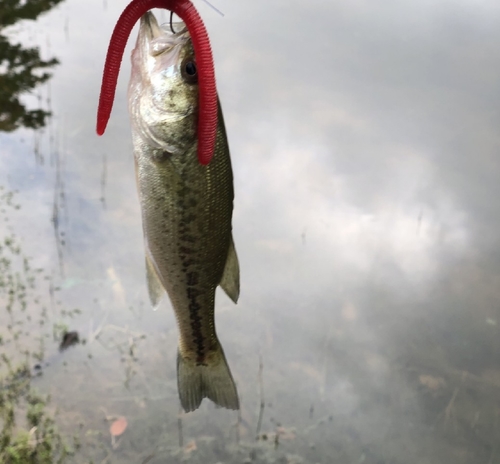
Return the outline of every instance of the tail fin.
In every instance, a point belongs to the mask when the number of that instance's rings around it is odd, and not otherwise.
[[[191,360],[185,359],[178,351],[177,362],[177,369],[178,389],[180,401],[183,409],[187,412],[196,410],[200,405],[203,398],[206,397],[213,401],[216,405],[234,410],[239,409],[239,400],[235,384],[228,365],[221,347],[218,352],[204,365],[199,365]]]

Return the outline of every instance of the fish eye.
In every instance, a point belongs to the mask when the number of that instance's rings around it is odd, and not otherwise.
[[[183,60],[181,67],[181,72],[184,79],[187,83],[192,84],[197,83],[198,77],[196,64],[193,57],[188,57]]]
[[[196,73],[197,72],[195,63],[191,61],[190,61],[186,63],[185,68],[186,73],[191,76],[194,76]]]

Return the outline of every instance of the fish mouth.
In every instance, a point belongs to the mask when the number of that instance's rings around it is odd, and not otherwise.
[[[156,38],[162,36],[163,32],[158,23],[154,14],[149,11],[143,15],[140,20],[140,26],[139,35],[145,39],[151,41]]]
[[[175,45],[184,41],[190,36],[184,22],[177,22],[160,25],[152,12],[149,11],[140,18],[139,40],[145,44],[149,45],[150,52],[153,56],[161,53]],[[170,26],[172,26],[175,32],[172,31]]]
[[[158,63],[160,63],[162,69],[166,69],[175,64],[181,47],[190,39],[190,35],[184,23],[183,22],[173,23],[176,32],[174,34],[170,29],[170,24],[164,24],[160,26],[154,14],[148,11],[141,18],[139,32],[137,39],[136,46],[133,52],[133,61],[137,59],[138,68],[144,79],[148,80],[151,73],[158,71]],[[162,56],[161,63],[158,59]]]

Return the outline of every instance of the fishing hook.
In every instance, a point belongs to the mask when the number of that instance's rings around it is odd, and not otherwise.
[[[170,11],[170,28],[172,33],[174,34],[176,33],[173,27],[173,13],[174,15],[173,11]]]

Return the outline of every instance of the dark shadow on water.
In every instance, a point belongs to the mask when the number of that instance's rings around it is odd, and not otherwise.
[[[20,99],[23,94],[30,93],[39,85],[47,81],[52,75],[47,71],[60,62],[55,57],[47,61],[41,60],[39,47],[27,48],[18,43],[12,43],[10,38],[5,34],[5,29],[22,20],[35,20],[43,13],[49,11],[63,0],[29,0],[25,2],[18,0],[3,0],[0,9],[0,131],[11,132],[22,126],[35,129],[45,126],[47,118],[51,115],[49,111],[41,109],[27,109]]]

